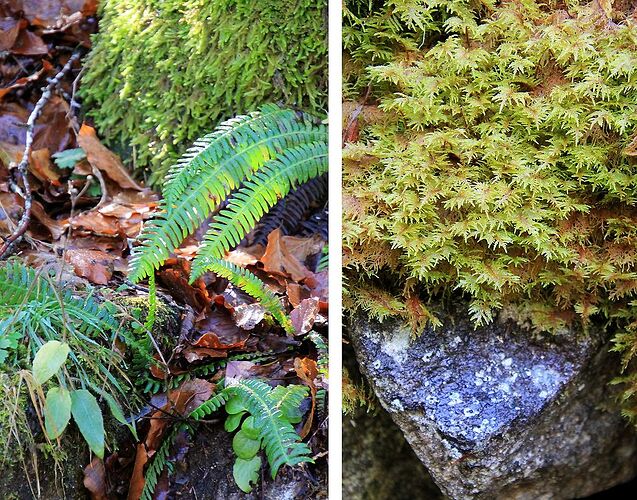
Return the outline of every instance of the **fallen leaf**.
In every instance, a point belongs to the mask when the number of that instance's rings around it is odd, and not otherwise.
[[[192,346],[209,348],[230,350],[231,349],[243,349],[245,346],[245,339],[237,342],[231,343],[223,343],[215,333],[209,332],[200,336],[196,341],[192,343]]]
[[[18,19],[10,18],[0,19],[0,51],[9,51],[17,39],[21,28],[25,27],[27,23]]]
[[[44,42],[41,37],[32,32],[27,29],[21,29],[13,45],[9,50],[12,54],[29,56],[44,55],[48,54],[48,47]]]
[[[318,375],[318,368],[316,362],[309,358],[295,358],[294,363],[294,367],[298,377],[300,378],[303,383],[309,387],[312,401],[312,406],[307,419],[300,433],[299,434],[302,439],[306,437],[311,429],[312,424],[315,411],[317,388],[315,384],[315,380]]]
[[[70,223],[73,229],[81,229],[97,235],[111,236],[122,235],[122,232],[117,218],[113,217],[107,217],[96,211],[86,211],[70,219]]]
[[[32,24],[38,26],[51,26],[56,24],[59,18],[70,15],[77,12],[80,12],[87,16],[96,14],[97,0],[22,0],[22,9],[25,17]]]
[[[76,275],[83,277],[96,284],[106,285],[112,276],[115,257],[99,250],[73,249],[68,249],[65,253],[65,260],[73,266]]]
[[[55,186],[60,186],[60,173],[51,162],[49,150],[46,148],[45,148],[32,151],[30,157],[31,161],[29,165],[29,171],[38,179],[43,182],[48,182]]]
[[[106,481],[106,474],[103,461],[99,457],[94,456],[90,464],[84,468],[84,475],[83,484],[90,494],[91,500],[107,500]]]
[[[265,253],[261,259],[265,272],[288,275],[295,281],[300,281],[313,274],[289,251],[284,240],[280,229],[276,229],[268,235],[268,241]]]
[[[242,304],[236,307],[232,313],[236,325],[245,330],[252,330],[264,319],[266,310],[260,303],[253,303],[251,304]]]
[[[39,149],[46,148],[52,153],[65,150],[71,144],[72,140],[70,125],[69,121],[67,117],[69,113],[69,107],[66,101],[59,96],[54,95],[44,107],[41,115],[35,127],[33,149]]]
[[[42,204],[37,201],[32,201],[32,214],[40,223],[48,229],[54,240],[58,240],[66,230],[68,223],[67,221],[59,221],[52,218],[47,214]]]
[[[189,305],[199,313],[211,305],[212,300],[202,279],[198,279],[192,285],[189,283],[190,267],[190,263],[183,259],[173,259],[165,264],[173,266],[158,272],[158,276],[162,284],[170,291],[172,295],[176,296]]]
[[[319,311],[319,299],[316,297],[312,297],[301,301],[299,305],[290,313],[290,319],[297,335],[305,334],[311,330],[313,326]]]
[[[4,103],[0,105],[0,142],[11,144],[25,144],[26,130],[25,125],[28,118],[28,112],[22,107],[14,103]]]
[[[77,137],[78,144],[86,153],[89,163],[100,170],[106,173],[109,178],[118,183],[120,187],[141,191],[143,188],[132,179],[118,156],[103,146],[97,137],[95,129],[83,123]]]
[[[248,361],[228,361],[226,368],[226,384],[232,385],[232,381],[236,382],[242,380],[251,378],[255,377],[252,371],[256,365],[252,362]]]
[[[137,447],[135,462],[129,485],[129,489],[127,499],[130,500],[139,500],[143,491],[145,481],[144,472],[144,468],[149,459],[149,454],[144,443],[139,443]]]
[[[225,358],[228,356],[227,351],[215,349],[205,348],[194,348],[190,347],[185,349],[180,354],[190,363],[191,363],[205,359],[212,358],[212,359]]]

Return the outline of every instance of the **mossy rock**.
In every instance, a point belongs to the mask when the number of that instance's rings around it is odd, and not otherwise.
[[[158,185],[169,166],[194,140],[213,129],[220,120],[251,110],[266,102],[280,102],[319,114],[326,110],[327,66],[327,9],[325,0],[298,0],[294,5],[280,0],[265,0],[257,3],[246,0],[171,0],[165,1],[109,0],[101,3],[100,31],[93,39],[94,45],[87,60],[81,89],[85,108],[100,132],[112,147],[128,148],[132,155],[132,165],[152,170],[151,181]]]

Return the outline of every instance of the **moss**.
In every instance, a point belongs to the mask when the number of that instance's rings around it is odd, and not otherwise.
[[[349,28],[369,50],[350,45],[350,96],[363,99],[385,116],[362,122],[360,136],[344,150],[344,243],[349,304],[382,315],[409,315],[410,303],[421,319],[432,321],[425,300],[453,290],[472,299],[468,312],[477,324],[490,322],[501,310],[538,330],[553,330],[576,324],[584,328],[592,321],[607,323],[609,332],[617,331],[616,345],[630,355],[637,351],[637,170],[634,141],[637,128],[637,27],[633,17],[618,9],[608,18],[595,2],[483,1],[402,0],[394,2],[375,2],[371,11],[360,8],[361,2],[351,2]],[[388,35],[382,38],[363,29],[368,21]]]
[[[85,99],[85,106],[101,134],[108,138],[110,144],[133,149],[133,165],[153,170],[152,181],[159,184],[168,167],[191,141],[210,131],[222,119],[253,109],[265,102],[281,102],[320,114],[326,109],[327,65],[326,1],[322,0],[298,0],[292,4],[278,0],[265,0],[257,3],[247,0],[217,0],[213,2],[202,0],[109,0],[101,3],[100,31],[93,39],[94,45],[87,61],[81,92]]]

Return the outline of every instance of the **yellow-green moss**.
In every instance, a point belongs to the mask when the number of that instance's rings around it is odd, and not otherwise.
[[[294,2],[267,0],[256,2],[245,0],[107,0],[101,4],[100,29],[87,62],[81,90],[89,116],[95,120],[98,130],[110,143],[132,148],[134,166],[153,169],[153,182],[159,183],[169,165],[193,140],[214,128],[219,120],[253,109],[265,102],[281,102],[320,114],[326,110],[327,64],[326,0],[298,0]]]

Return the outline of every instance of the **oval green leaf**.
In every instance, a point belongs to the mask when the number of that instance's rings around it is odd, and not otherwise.
[[[235,414],[248,410],[244,403],[241,397],[237,396],[234,396],[227,401],[225,409],[228,414]]]
[[[237,485],[243,492],[248,493],[252,491],[251,483],[257,484],[259,478],[258,473],[261,466],[261,457],[256,456],[249,460],[238,458],[236,460],[233,467],[233,476]]]
[[[94,396],[87,390],[82,389],[71,392],[71,413],[82,435],[92,451],[99,457],[103,459],[104,453],[104,429],[102,413]]]
[[[246,435],[248,437],[255,440],[259,440],[260,430],[254,426],[255,420],[253,416],[249,416],[243,423],[241,429]]]
[[[247,412],[241,412],[234,414],[230,414],[227,418],[224,424],[224,429],[228,432],[232,432],[238,428],[240,424],[242,419]]]
[[[53,387],[47,393],[44,407],[45,429],[46,433],[49,439],[56,439],[61,435],[71,418],[71,396],[67,389],[60,387]]]
[[[232,444],[235,454],[240,458],[248,460],[254,457],[258,453],[260,446],[259,440],[251,439],[242,429],[234,436]]]
[[[39,349],[34,358],[32,370],[35,381],[41,385],[52,377],[59,370],[66,360],[70,351],[68,344],[54,340],[47,342]]]

